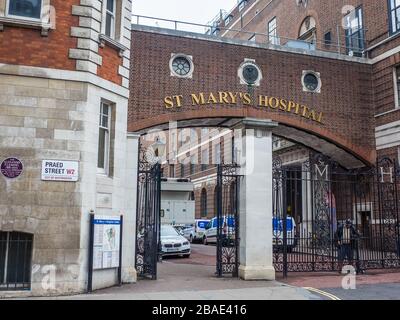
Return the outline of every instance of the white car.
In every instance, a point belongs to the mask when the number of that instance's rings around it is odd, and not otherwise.
[[[182,256],[186,258],[190,257],[191,251],[190,242],[186,238],[179,234],[173,226],[169,225],[162,225],[160,230],[161,248],[162,256],[175,255]]]
[[[194,225],[187,224],[189,225],[177,225],[179,226],[174,225],[174,227],[178,232],[180,234],[183,236],[192,243],[195,236],[195,230]]]
[[[210,221],[211,220],[203,219],[197,219],[199,220],[195,220],[194,231],[193,241],[202,241],[206,231],[206,227]]]
[[[222,232],[221,236],[223,241],[226,241],[226,243],[232,245],[235,239],[235,218],[231,216],[226,216],[219,218],[222,228],[221,232]],[[217,243],[218,218],[215,217],[206,225],[205,230],[203,237],[203,244],[207,245],[210,243]]]

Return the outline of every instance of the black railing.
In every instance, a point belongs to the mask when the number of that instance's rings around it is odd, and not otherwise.
[[[220,164],[217,170],[217,262],[217,268],[216,272],[219,277],[228,274],[234,277],[238,277],[239,265],[239,250],[240,242],[239,225],[240,221],[239,202],[239,197],[240,177],[239,171],[240,167],[234,164]]]
[[[157,263],[159,259],[161,242],[160,241],[161,198],[161,178],[162,174],[161,165],[154,158],[147,158],[145,148],[140,147],[139,152],[139,163],[137,193],[136,239],[136,259],[135,266],[139,277],[149,277],[154,280],[157,279]]]
[[[400,186],[399,171],[394,161],[386,159],[378,162],[376,168],[349,171],[317,154],[297,167],[285,167],[278,158],[275,158],[273,186],[273,228],[274,260],[275,268],[286,276],[288,272],[327,271],[340,271],[343,265],[353,265],[357,272],[362,272],[369,269],[386,268],[400,268],[400,236],[399,232]],[[348,237],[343,236],[343,230],[353,230]],[[345,229],[347,224],[351,229]]]

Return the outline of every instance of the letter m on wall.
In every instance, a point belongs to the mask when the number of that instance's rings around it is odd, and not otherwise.
[[[322,180],[329,181],[329,166],[328,164],[324,165],[315,164],[315,176],[316,180]]]

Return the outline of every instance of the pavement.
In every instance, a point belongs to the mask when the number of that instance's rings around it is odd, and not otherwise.
[[[390,270],[381,270],[367,270],[363,275],[356,275],[353,279],[334,273],[329,272],[313,273],[295,273],[289,274],[288,278],[284,279],[281,274],[277,274],[277,280],[283,283],[297,287],[308,288],[320,295],[323,299],[346,300],[400,300],[400,270],[396,269]]]
[[[91,294],[51,298],[53,299],[74,300],[356,300],[371,299],[396,300],[400,299],[400,270],[374,270],[355,277],[353,289],[344,290],[342,284],[344,277],[336,273],[290,273],[286,279],[278,272],[276,281],[245,281],[227,276],[222,278],[215,277],[216,247],[211,245],[207,246],[199,244],[193,244],[191,258],[168,257],[158,264],[158,280],[140,280],[136,283],[96,291]]]
[[[56,300],[205,300],[318,300],[322,297],[305,289],[275,281],[244,281],[228,276],[220,278],[215,277],[216,247],[211,245],[207,246],[199,244],[193,244],[191,258],[168,257],[158,264],[158,280],[141,279],[136,283],[96,291],[91,294],[85,294],[73,296],[52,297]],[[33,298],[41,300],[45,298]]]

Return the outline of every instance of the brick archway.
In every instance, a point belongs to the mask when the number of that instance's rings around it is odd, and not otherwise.
[[[343,152],[338,158],[342,158],[346,154],[350,157],[354,158],[354,165],[344,165],[348,167],[374,164],[376,159],[376,152],[375,148],[366,149],[355,144],[345,136],[331,131],[320,126],[291,117],[286,117],[278,113],[267,113],[264,111],[247,108],[219,108],[217,109],[190,111],[186,111],[160,115],[142,120],[134,123],[130,123],[128,130],[131,132],[139,132],[144,133],[151,129],[160,129],[167,130],[169,121],[176,121],[179,127],[200,127],[205,125],[205,123],[212,123],[216,127],[225,127],[237,120],[247,117],[262,119],[269,119],[277,122],[281,125],[275,130],[275,134],[292,141],[296,135],[297,141],[306,146],[321,152],[326,153],[326,148],[340,150]],[[299,134],[303,135],[304,142],[299,141]],[[337,159],[339,163],[343,163],[343,159]]]
[[[179,127],[228,127],[234,119],[245,118],[269,119],[279,123],[273,134],[301,144],[331,157],[349,169],[374,164],[376,158],[373,103],[372,95],[365,94],[365,89],[372,86],[372,67],[360,59],[316,52],[310,55],[291,48],[275,49],[263,44],[255,44],[238,40],[232,41],[166,30],[157,30],[140,26],[132,31],[133,44],[131,53],[132,57],[128,127],[129,132],[146,132],[151,128],[160,128],[167,131],[169,121],[177,121]],[[192,78],[180,78],[171,74],[169,62],[173,53],[183,53],[193,58],[194,70]],[[242,83],[239,76],[240,66],[247,59],[254,61],[262,72],[263,77],[259,85],[251,88]],[[301,79],[305,72],[316,72],[321,75],[321,92],[310,92],[305,89]]]

